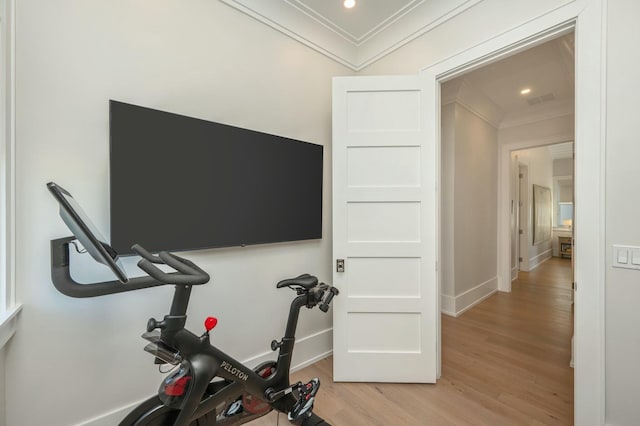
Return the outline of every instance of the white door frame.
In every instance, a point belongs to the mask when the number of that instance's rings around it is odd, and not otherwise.
[[[519,161],[517,165],[518,174],[522,173],[523,177],[518,177],[518,185],[517,189],[518,193],[517,200],[519,204],[518,211],[518,229],[515,230],[516,234],[516,244],[518,248],[518,256],[523,261],[517,261],[517,271],[529,271],[529,249],[528,245],[529,239],[529,210],[530,206],[528,201],[529,169],[528,165]],[[502,205],[503,192],[499,191],[498,196],[498,213]],[[513,274],[512,267],[510,264],[510,279],[508,280],[509,292],[511,289],[511,284],[513,280]],[[498,230],[498,239],[500,236],[501,224],[499,219]],[[502,253],[498,252],[498,266],[501,261],[499,257]],[[501,176],[501,171],[499,166],[497,175]],[[524,192],[521,191],[523,182],[525,186]],[[504,158],[499,156],[498,164],[500,164],[500,158]],[[519,230],[522,230],[522,234],[520,234]],[[502,280],[503,285],[506,280]],[[525,220],[522,222],[523,215]],[[499,291],[505,291],[503,288]]]
[[[511,255],[511,233],[509,222],[510,201],[511,199],[509,183],[511,179],[511,152],[520,150],[529,149],[561,143],[574,141],[574,134],[568,134],[564,135],[557,135],[550,138],[538,140],[527,140],[503,144],[499,149],[498,168],[498,256],[498,291],[511,292],[511,265],[510,261]],[[523,263],[526,269],[524,270],[529,270],[529,263],[527,258]],[[529,231],[525,229],[525,235]],[[528,251],[524,253],[528,257]],[[525,227],[529,225],[524,224]]]
[[[581,425],[605,425],[604,293],[605,274],[604,195],[604,157],[605,111],[603,107],[605,98],[604,83],[605,56],[604,23],[606,0],[583,0],[570,2],[544,15],[535,17],[523,24],[424,69],[421,73],[436,92],[432,125],[433,137],[440,144],[440,83],[487,64],[542,43],[574,29],[576,41],[576,79],[575,172],[576,180],[575,205],[581,211],[579,227],[573,229],[576,243],[575,280],[579,289],[576,293],[575,335],[574,408],[574,423]],[[499,270],[499,290],[510,285],[510,274],[504,275],[505,267],[501,264]],[[503,225],[498,242],[500,253],[505,253],[504,241],[510,241],[503,234]],[[503,185],[509,180],[501,180]]]

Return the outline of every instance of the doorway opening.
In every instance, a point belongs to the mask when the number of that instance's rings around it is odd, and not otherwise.
[[[520,271],[529,272],[542,263],[554,257],[565,259],[573,259],[574,181],[573,141],[558,144],[511,151],[512,173],[511,199],[514,209],[510,226],[511,244],[510,266],[511,270],[511,281],[517,279]],[[537,206],[533,186],[538,186],[538,190],[543,190],[550,194],[551,204],[547,215],[541,218],[535,215]],[[534,232],[539,224],[535,221],[543,219],[551,223],[550,237],[537,242]],[[530,166],[535,173],[531,177],[529,171]]]
[[[512,289],[512,280],[517,279],[519,271],[527,271],[527,278],[540,276],[531,272],[550,259],[561,259],[559,234],[571,236],[574,225],[573,210],[568,218],[565,205],[560,204],[558,186],[573,175],[573,168],[561,176],[554,171],[560,146],[573,150],[575,81],[574,33],[571,31],[528,49],[441,83],[441,231],[442,245],[440,253],[441,312],[457,318],[469,310],[490,306],[494,297],[506,298]],[[569,328],[568,338],[560,344],[571,348],[572,320],[563,324]],[[447,352],[442,352],[443,373],[446,372]],[[500,318],[486,311],[477,318]],[[443,319],[447,327],[454,327],[455,320]],[[502,368],[509,368],[510,360],[502,359]],[[569,349],[565,367],[570,365],[572,357]],[[520,341],[515,344],[527,347],[528,342]],[[566,293],[571,294],[571,277]],[[505,336],[505,345],[514,343]],[[529,318],[532,327],[537,319]],[[574,378],[571,372],[571,392]]]
[[[441,202],[442,264],[441,278],[442,310],[446,313],[458,315],[497,290],[509,292],[514,268],[512,264],[516,215],[514,175],[517,167],[512,158],[512,151],[574,141],[574,73],[574,32],[569,32],[544,43],[444,82],[441,86]],[[539,223],[537,229],[546,231],[534,241],[532,215],[527,215],[528,224],[523,231],[537,257],[530,257],[525,260],[535,264],[550,256],[553,211],[543,211],[548,223]],[[551,189],[553,178],[551,153],[529,169],[533,179],[529,183]]]

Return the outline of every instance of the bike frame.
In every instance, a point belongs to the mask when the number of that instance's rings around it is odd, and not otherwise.
[[[296,297],[291,304],[284,337],[280,344],[275,370],[269,377],[263,378],[253,370],[212,345],[211,344],[208,332],[199,337],[184,328],[186,320],[186,312],[191,290],[191,286],[176,286],[170,314],[165,317],[160,340],[164,343],[177,349],[187,363],[192,374],[192,383],[182,403],[175,426],[187,426],[192,420],[212,411],[226,401],[238,399],[243,393],[249,393],[262,399],[280,412],[288,413],[296,402],[290,392],[271,402],[266,394],[270,391],[277,392],[289,387],[289,373],[295,339],[295,333],[300,309],[310,304],[310,298],[316,297],[312,290]],[[211,395],[204,396],[211,381],[218,376],[229,383]]]

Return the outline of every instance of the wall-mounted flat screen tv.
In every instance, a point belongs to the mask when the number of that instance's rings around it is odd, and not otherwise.
[[[137,243],[152,251],[227,247],[322,238],[323,147],[319,145],[110,100],[110,188],[111,246],[120,254],[131,254],[131,246]]]

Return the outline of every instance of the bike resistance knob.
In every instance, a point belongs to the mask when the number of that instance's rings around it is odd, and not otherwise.
[[[215,328],[218,322],[217,318],[213,317],[207,317],[204,322],[204,325],[207,333],[208,333],[214,328]]]

